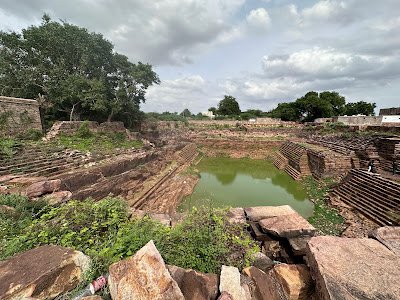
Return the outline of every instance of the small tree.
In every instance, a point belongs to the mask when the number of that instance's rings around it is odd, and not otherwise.
[[[193,116],[192,115],[192,114],[189,109],[185,108],[180,114],[180,116],[186,117],[185,118]]]
[[[218,114],[223,115],[239,115],[241,112],[239,105],[235,98],[233,96],[225,95],[223,100],[220,101],[218,107]]]

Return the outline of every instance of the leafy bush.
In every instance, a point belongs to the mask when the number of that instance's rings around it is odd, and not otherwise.
[[[14,194],[9,195],[0,195],[0,206],[2,206],[0,210],[0,253],[4,253],[5,249],[3,248],[9,243],[7,242],[18,235],[33,222],[34,218],[39,217],[42,213],[46,212],[47,207],[45,202],[39,201],[32,202],[26,197]],[[13,253],[17,251],[22,251],[18,248],[14,249],[9,249]],[[7,206],[12,208],[10,210],[4,207]],[[4,254],[0,254],[1,257]]]
[[[226,222],[225,212],[221,210],[208,210],[204,208],[192,211],[183,223],[172,228],[167,227],[147,217],[140,219],[129,220],[124,201],[113,198],[107,198],[97,202],[91,200],[79,201],[71,201],[59,207],[53,207],[25,226],[14,238],[6,240],[0,255],[1,260],[18,252],[26,250],[45,244],[55,244],[80,250],[92,258],[93,264],[91,273],[97,276],[108,269],[109,264],[132,255],[150,240],[154,240],[157,247],[167,263],[206,272],[217,272],[222,264],[234,265],[241,268],[249,264],[251,254],[259,250],[248,234],[241,228]]]
[[[76,136],[80,138],[89,138],[93,136],[93,135],[89,128],[89,123],[88,121],[84,121],[80,126],[77,131]]]

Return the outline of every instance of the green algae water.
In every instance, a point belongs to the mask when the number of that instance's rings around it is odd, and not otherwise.
[[[204,158],[196,167],[200,175],[200,179],[192,194],[183,200],[178,209],[182,211],[188,210],[192,207],[204,206],[223,207],[229,206],[234,207],[267,206],[289,205],[305,218],[310,217],[313,213],[313,203],[308,200],[306,192],[299,183],[295,181],[283,171],[277,169],[271,162],[263,160],[241,159],[234,159],[222,157],[215,158]]]

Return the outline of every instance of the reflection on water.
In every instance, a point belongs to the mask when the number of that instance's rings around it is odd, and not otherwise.
[[[185,198],[180,205],[180,210],[186,210],[194,206],[207,205],[211,205],[215,207],[222,207],[226,206],[239,207],[270,205],[274,206],[288,204],[305,217],[311,216],[313,211],[313,206],[312,202],[308,200],[304,189],[286,173],[275,168],[270,162],[261,160],[220,158],[204,158],[197,167],[200,173],[201,178],[192,195]]]

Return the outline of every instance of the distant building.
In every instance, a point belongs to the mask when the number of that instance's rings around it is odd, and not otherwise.
[[[215,117],[215,116],[212,111],[208,111],[200,113],[204,116],[206,116],[210,118],[210,119],[214,119]]]

